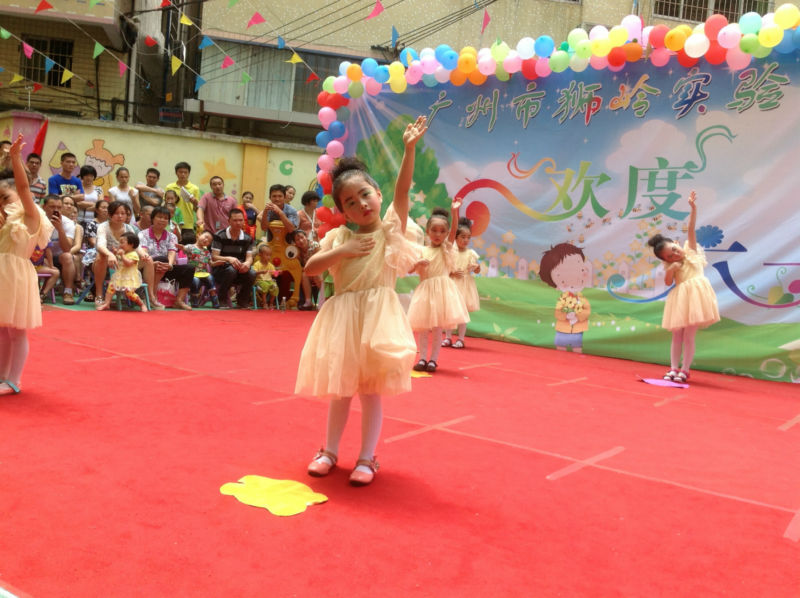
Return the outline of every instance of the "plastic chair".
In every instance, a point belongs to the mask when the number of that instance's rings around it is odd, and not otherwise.
[[[44,282],[52,276],[51,274],[42,272],[38,272],[37,275],[38,279],[41,279],[42,282]],[[52,303],[54,304],[56,303],[55,286],[50,291],[50,295]],[[41,293],[41,286],[40,291]]]
[[[151,310],[149,290],[147,283],[143,282],[137,292],[142,289],[144,292],[144,301],[148,309]],[[125,297],[128,303],[129,307],[133,307],[130,301],[125,296],[125,292],[119,291],[115,293],[117,309],[121,311],[122,307],[122,298]]]

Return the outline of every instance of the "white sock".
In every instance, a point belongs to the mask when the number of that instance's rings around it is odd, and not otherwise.
[[[434,341],[432,344],[430,361],[438,362],[438,357],[441,350],[441,342],[436,342],[436,339],[441,339],[442,333],[442,327],[437,327],[432,330],[432,337]]]
[[[381,432],[383,415],[381,396],[376,394],[359,394],[362,411],[362,441],[359,459],[371,460],[375,458],[375,453]],[[365,473],[369,473],[373,471],[367,466],[360,465],[355,469]]]
[[[22,372],[29,352],[29,346],[26,330],[9,327],[0,327],[0,379],[9,381],[18,386],[20,385]]]
[[[339,446],[349,415],[352,397],[340,397],[339,399],[330,399],[327,423],[326,439],[325,450],[326,450],[338,456]],[[330,464],[334,464],[331,459],[323,456],[319,458]]]
[[[464,341],[467,324],[465,323],[460,323],[457,330],[458,337],[462,342]]]

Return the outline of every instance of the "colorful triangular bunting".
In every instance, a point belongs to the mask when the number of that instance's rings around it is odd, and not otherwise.
[[[264,18],[259,12],[255,12],[252,16],[248,23],[246,28],[250,28],[252,26],[266,22]]]
[[[10,84],[14,84],[15,83],[23,80],[25,78],[20,75],[16,73],[15,72],[10,82]]]
[[[173,76],[181,66],[184,63],[176,56],[172,56],[171,61],[171,70]]]
[[[29,59],[31,58],[34,50],[34,48],[28,44],[24,42],[22,43],[23,49],[23,51],[26,57]]]
[[[170,0],[162,0],[160,7],[162,8],[166,8],[170,6],[171,6],[171,4]]]
[[[223,60],[221,67],[223,69],[227,68],[233,65],[235,61],[229,56],[227,54]]]
[[[367,20],[376,17],[383,12],[384,8],[380,0],[376,0],[375,6],[369,15],[364,19]]]
[[[229,0],[229,8],[231,8],[236,4],[237,4],[239,0]]]
[[[67,69],[64,69],[61,79],[60,83],[63,85],[73,77],[73,73]]]
[[[318,75],[312,71],[307,78],[305,82],[308,83],[315,80],[319,80],[320,79]]]
[[[188,26],[192,26],[193,24],[192,20],[185,14],[182,14],[179,22],[184,25]]]
[[[34,83],[33,88],[33,93],[34,93],[40,90],[43,86],[39,83]]]
[[[286,45],[285,42],[285,40],[280,36],[278,36],[277,45],[278,49],[284,49]]]
[[[391,47],[396,47],[399,38],[399,34],[398,31],[395,26],[392,26],[391,43]]]
[[[200,87],[206,83],[205,79],[198,75],[196,79],[194,90],[196,92],[198,91]]]
[[[53,8],[53,6],[46,1],[48,0],[41,0],[39,4],[35,10],[35,14]]]
[[[93,52],[93,59],[95,59],[101,54],[102,54],[105,49],[103,45],[96,41],[95,44]]]
[[[45,72],[48,73],[50,72],[55,64],[55,61],[54,61],[48,57],[45,57]]]
[[[241,84],[243,85],[249,83],[252,79],[250,75],[246,72],[242,70],[242,77]]]
[[[487,9],[485,9],[483,19],[481,31],[481,34],[483,34],[491,19]]]
[[[303,61],[301,57],[295,52],[294,51],[292,57],[288,60],[284,62],[287,62],[293,64],[302,63]]]
[[[146,46],[151,47],[156,46],[159,42],[152,37],[148,35],[145,39],[144,42]]]
[[[129,66],[121,61],[118,61],[118,65],[119,75],[121,77],[123,77]]]
[[[1,27],[0,28],[0,38],[5,39],[9,39],[11,35],[8,31]]]
[[[90,7],[93,7],[97,5],[100,1],[101,0],[90,0],[89,3]]]
[[[198,47],[198,49],[203,49],[209,46],[213,45],[213,41],[207,36],[204,35]]]

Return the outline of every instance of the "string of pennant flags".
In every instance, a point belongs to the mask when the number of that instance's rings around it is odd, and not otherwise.
[[[243,67],[239,67],[231,56],[211,37],[204,34],[201,28],[184,12],[169,0],[162,0],[160,8],[172,8],[178,11],[180,25],[196,28],[202,37],[197,48],[201,51],[212,46],[216,47],[223,55],[219,69],[224,70],[237,66],[241,73],[241,85],[251,83],[252,78]],[[7,40],[12,38],[20,42],[25,57],[30,61],[36,53],[44,57],[45,72],[49,73],[56,65],[62,73],[60,82],[61,86],[74,77],[91,85],[89,80],[75,73],[44,53],[36,49],[19,37],[0,26],[0,39]],[[321,79],[314,70],[300,55],[297,49],[288,44],[275,27],[266,32],[250,38],[250,42],[272,35],[276,37],[276,45],[279,50],[287,50],[292,53],[285,62],[295,65],[301,64],[307,68],[309,72],[306,83]],[[94,42],[92,57],[96,61],[102,54],[107,53],[117,61],[119,76],[123,77],[130,70],[130,66],[99,42],[66,15],[62,15],[64,19],[73,25]],[[174,77],[182,66],[195,75],[195,93],[208,81],[177,56],[173,54],[170,58],[170,71]],[[247,23],[246,30],[267,23],[267,19],[256,9]],[[365,20],[376,18],[385,10],[381,0],[376,0],[375,4]],[[33,12],[38,14],[55,8],[48,0],[41,0]],[[160,43],[151,36],[147,35],[144,40],[144,45],[152,48]],[[392,25],[391,47],[396,47],[399,37],[397,29]],[[484,32],[490,20],[489,13],[485,10],[480,34]],[[14,71],[10,83],[12,85],[27,79]],[[146,88],[150,88],[150,82],[136,72],[130,71],[136,78],[140,79]],[[43,87],[40,83],[32,81],[34,93]],[[232,8],[242,0],[228,0],[228,7]],[[93,7],[103,0],[89,0],[89,6]],[[118,16],[123,16],[112,2],[111,7]],[[5,72],[4,68],[0,67],[0,72]]]

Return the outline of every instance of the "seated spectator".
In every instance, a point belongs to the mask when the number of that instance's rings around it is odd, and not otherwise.
[[[303,272],[301,284],[302,288],[301,303],[298,307],[299,310],[313,310],[314,306],[312,300],[312,287],[317,289],[318,295],[322,294],[318,305],[321,305],[324,300],[323,285],[322,276],[308,276]],[[315,242],[310,242],[304,231],[298,229],[286,235],[286,243],[296,246],[299,251],[298,258],[304,268],[307,261],[319,248],[319,244]]]
[[[258,216],[261,227],[267,233],[268,241],[270,237],[269,226],[269,222],[276,220],[280,220],[285,228],[286,233],[293,231],[299,224],[297,211],[291,206],[285,204],[285,189],[280,183],[269,187],[269,199],[263,211]]]
[[[84,240],[84,229],[82,225],[77,222],[77,213],[78,215],[77,202],[71,196],[65,196],[62,200],[62,206],[63,214],[75,223],[75,234],[72,246],[69,251],[72,257],[74,268],[76,286],[82,283],[83,279],[83,273],[82,256]]]
[[[257,234],[258,211],[254,205],[254,196],[252,192],[248,191],[244,191],[242,194],[242,203],[237,206],[245,215],[245,223],[244,230],[252,239],[256,240]]]
[[[305,232],[309,240],[318,242],[316,230],[316,210],[320,199],[318,194],[313,191],[306,191],[301,198],[302,209],[298,212],[299,222],[299,228]]]
[[[296,188],[291,185],[286,185],[284,188],[285,199],[285,203],[290,204],[293,200],[293,199],[296,194]]]
[[[148,312],[147,307],[136,292],[142,286],[142,279],[138,266],[140,259],[137,249],[139,242],[137,235],[131,232],[125,232],[120,239],[120,247],[116,250],[119,266],[111,277],[106,291],[105,302],[96,305],[96,310],[104,310],[109,308],[116,292],[123,292],[130,301],[139,306],[142,312]]]
[[[257,252],[257,256],[253,264],[253,269],[256,275],[255,284],[257,291],[257,298],[260,305],[265,308],[274,303],[276,308],[278,308],[278,286],[275,280],[278,273],[272,262],[272,248],[266,243],[261,243],[258,247]]]
[[[228,217],[231,210],[236,207],[236,201],[233,197],[227,196],[224,191],[224,180],[219,176],[213,176],[210,180],[211,191],[206,193],[201,197],[197,207],[197,211],[196,215],[197,219],[196,225],[198,231],[205,230],[215,234],[224,229],[228,226]]]
[[[76,177],[73,174],[77,166],[77,159],[74,153],[65,152],[60,156],[61,166],[61,172],[49,177],[48,182],[48,194],[61,196],[79,193],[84,193],[82,182]]]
[[[211,272],[211,262],[212,258],[210,249],[214,236],[208,231],[203,231],[198,236],[197,243],[187,245],[183,247],[184,251],[187,256],[187,263],[195,269],[192,285],[192,303],[194,307],[200,307],[200,301],[201,289],[205,288],[212,300],[212,304],[215,308],[219,308],[218,296],[214,278]]]
[[[150,227],[152,223],[151,217],[153,209],[154,209],[152,205],[143,205],[140,211],[139,218],[136,223],[137,233]]]
[[[71,252],[76,232],[75,222],[62,213],[63,203],[61,197],[51,194],[45,197],[44,211],[54,228],[51,238],[52,244],[52,252],[55,266],[60,269],[63,286],[62,301],[64,305],[71,305],[75,303],[73,295],[75,272],[73,257]]]
[[[43,250],[37,246],[30,259],[36,270],[37,274],[49,274],[44,283],[40,292],[40,299],[43,304],[59,280],[60,273],[53,263],[53,257],[50,242]]]
[[[252,297],[252,289],[255,278],[255,273],[251,267],[253,259],[252,250],[253,239],[244,232],[244,213],[235,207],[229,214],[229,226],[216,235],[212,244],[212,273],[216,281],[221,307],[230,308],[231,304],[229,294],[230,287],[236,287],[237,297],[237,304],[239,308],[250,308]]]
[[[81,261],[83,268],[92,267],[97,255],[96,245],[97,239],[97,230],[99,225],[108,221],[108,213],[109,201],[102,199],[95,204],[94,217],[85,227],[84,238],[86,249]],[[94,300],[94,293],[93,291],[86,294],[86,298],[89,302]]]
[[[174,306],[178,308],[191,311],[191,307],[187,302],[187,295],[190,291],[195,268],[187,264],[176,264],[177,246],[177,237],[167,230],[170,221],[169,212],[165,207],[158,207],[153,209],[151,217],[152,223],[148,229],[142,230],[139,234],[141,250],[151,258],[144,264],[143,271],[145,281],[148,285],[152,304],[156,295],[156,289],[161,279],[174,280],[178,285],[178,291]]]
[[[160,178],[160,172],[155,168],[152,167],[147,169],[145,183],[138,183],[135,188],[139,193],[140,205],[143,207],[148,205],[155,207],[162,205],[164,194],[164,190],[157,185]]]
[[[173,190],[170,189],[165,191],[164,200],[164,205],[168,210],[170,214],[170,218],[169,231],[176,235],[179,240],[181,239],[182,230],[184,226],[184,219],[181,209],[177,206],[178,200],[178,194]]]
[[[30,189],[37,203],[41,203],[48,192],[48,183],[39,174],[42,162],[41,156],[36,153],[30,153],[27,158],[26,165],[29,173],[30,185]]]
[[[129,206],[132,212],[132,217],[129,221],[132,225],[137,217],[138,218],[140,210],[139,195],[137,190],[129,186],[130,175],[129,170],[125,167],[121,167],[116,170],[117,185],[109,189],[108,194],[112,201],[119,201]]]
[[[134,233],[134,229],[127,221],[127,212],[123,203],[115,201],[109,204],[108,209],[109,219],[97,226],[96,250],[96,257],[93,263],[93,270],[95,282],[95,303],[102,303],[104,295],[103,288],[108,269],[117,269],[119,265],[116,254],[120,247],[120,243],[123,233],[129,232]],[[154,291],[150,287],[151,299],[151,304],[156,310],[158,302],[154,300]]]
[[[86,165],[81,167],[79,175],[85,192],[73,194],[73,198],[77,203],[78,211],[78,222],[85,228],[87,224],[93,220],[94,216],[94,211],[96,203],[104,198],[103,188],[93,185],[97,175],[96,169],[90,165]]]

